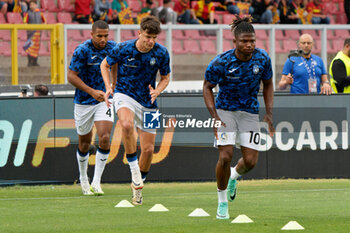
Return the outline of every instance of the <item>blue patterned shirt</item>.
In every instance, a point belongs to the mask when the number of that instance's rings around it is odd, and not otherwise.
[[[272,70],[271,61],[266,51],[256,48],[253,53],[252,58],[248,61],[242,61],[237,58],[235,54],[235,49],[227,51],[215,57],[208,66],[205,75],[205,79],[214,85],[219,85],[219,92],[216,99],[216,109],[221,109],[231,111],[244,111],[255,114],[258,114],[259,110],[259,103],[257,97],[259,90],[261,80],[267,80],[272,78]]]
[[[108,41],[105,48],[101,50],[95,48],[93,44],[91,39],[84,42],[77,47],[74,52],[70,64],[69,69],[73,71],[78,72],[78,77],[87,85],[92,88],[97,90],[106,91],[100,69],[100,64],[116,44],[116,42],[112,41]],[[75,92],[74,103],[86,105],[92,105],[100,103],[87,93],[82,91],[77,88]]]
[[[118,43],[107,57],[107,62],[111,67],[118,62],[118,69],[116,89],[115,92],[123,93],[134,99],[143,106],[147,108],[157,108],[156,100],[152,105],[150,96],[149,83],[155,89],[156,77],[158,70],[162,76],[168,75],[170,72],[169,60],[170,61],[169,55],[167,49],[163,46],[157,43],[154,46],[149,52],[143,53],[137,50],[136,45],[136,39]]]

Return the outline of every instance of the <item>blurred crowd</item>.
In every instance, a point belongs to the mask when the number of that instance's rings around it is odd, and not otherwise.
[[[326,0],[240,0],[236,1],[230,0],[200,0],[196,1],[192,0],[64,0],[69,2],[74,10],[73,15],[73,20],[79,23],[87,24],[100,19],[113,24],[128,24],[139,23],[142,18],[148,15],[153,15],[158,17],[162,23],[167,24],[167,23],[174,24],[180,23],[185,24],[218,24],[217,15],[231,14],[240,16],[251,15],[254,23],[271,24],[330,24],[331,20],[328,13],[333,10],[327,9]],[[29,10],[30,0],[0,0],[0,12],[4,14],[11,11],[24,13]],[[338,1],[339,6],[343,9],[343,14],[350,15],[350,0]],[[37,0],[38,6],[41,2],[49,0]],[[61,0],[50,0],[56,2]]]

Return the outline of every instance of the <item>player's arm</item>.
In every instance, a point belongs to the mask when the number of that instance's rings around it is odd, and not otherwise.
[[[69,83],[70,83],[77,88],[87,93],[97,100],[97,101],[102,102],[104,99],[104,92],[99,90],[96,90],[90,87],[83,82],[78,75],[80,73],[69,69],[68,72],[68,78],[67,76]]]
[[[111,87],[112,85],[112,90],[114,91],[116,86],[117,78],[118,64],[116,64],[112,66],[111,71],[112,81],[112,83]]]
[[[170,80],[170,73],[166,75],[161,75],[161,79],[156,88],[154,89],[150,84],[149,86],[151,98],[152,105],[155,100],[160,94],[168,85]]]
[[[220,121],[221,123],[221,125],[225,126],[225,123],[221,121],[221,120],[217,113],[215,106],[215,104],[213,90],[212,90],[216,85],[213,84],[206,80],[204,80],[203,87],[203,93],[204,101],[209,112],[213,119],[214,117],[215,121]],[[217,134],[217,128],[214,128],[214,134],[216,138],[218,137]]]
[[[273,120],[272,116],[273,100],[274,94],[273,87],[273,83],[272,78],[271,78],[267,80],[263,80],[263,94],[266,112],[265,116],[264,117],[264,121],[268,123],[269,130],[270,136],[273,136],[275,132],[275,130],[273,126]]]
[[[106,57],[102,62],[100,66],[101,72],[102,77],[105,85],[106,91],[105,95],[104,96],[104,100],[106,103],[108,107],[110,107],[110,103],[108,100],[110,95],[113,95],[113,91],[112,87],[110,83],[110,75],[109,69],[110,71],[110,66],[108,63]]]

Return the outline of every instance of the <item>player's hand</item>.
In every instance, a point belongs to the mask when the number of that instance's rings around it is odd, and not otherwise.
[[[321,89],[321,94],[331,95],[332,91],[332,89],[331,85],[327,82],[328,83],[323,83]]]
[[[149,87],[151,98],[151,103],[153,104],[155,100],[160,93],[155,89],[153,89],[153,88],[150,84]]]
[[[107,88],[106,91],[106,93],[104,93],[104,100],[108,108],[110,108],[110,104],[111,104],[109,101],[109,97],[112,96],[113,96],[113,89],[109,88]]]
[[[286,83],[290,85],[291,84],[293,84],[294,80],[291,74],[289,73],[286,78]]]
[[[104,101],[104,95],[105,93],[103,91],[99,90],[94,90],[92,94],[92,97],[98,101],[100,102]]]
[[[215,119],[215,120],[215,124],[216,122],[217,121],[221,122],[221,126],[226,127],[226,124],[218,117],[213,118]],[[215,135],[216,140],[218,140],[218,134],[217,133],[218,129],[219,128],[215,127],[216,123],[215,125],[214,123],[214,129],[213,127],[214,133],[214,137]]]
[[[273,127],[272,115],[270,114],[266,114],[264,117],[264,121],[267,122],[269,131],[269,134],[271,137],[274,136],[275,130],[274,125]]]

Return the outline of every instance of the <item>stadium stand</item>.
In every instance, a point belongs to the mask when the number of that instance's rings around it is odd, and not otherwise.
[[[8,23],[13,24],[23,24],[23,20],[21,14],[19,13],[9,12],[6,14]]]
[[[55,14],[52,12],[45,12],[43,13],[46,20],[48,24],[53,24],[57,23],[57,20]]]
[[[72,17],[70,13],[68,12],[58,12],[57,15],[57,19],[59,23],[67,24],[71,24],[73,23],[72,21]]]
[[[58,8],[61,11],[74,12],[75,9],[74,4],[72,4],[71,5],[70,0],[57,0]]]
[[[301,31],[302,35],[303,34],[307,33],[311,35],[312,36],[314,40],[316,40],[320,39],[320,37],[316,31],[317,30],[314,30],[310,29],[312,30],[306,29],[302,30]]]
[[[299,30],[285,30],[285,34],[286,38],[289,38],[294,40],[298,40],[300,36]]]
[[[179,40],[174,39],[173,41],[172,39],[172,50],[174,54],[185,54],[186,52],[182,46],[181,41]]]
[[[185,38],[190,39],[196,39],[194,40],[202,39],[206,39],[204,38],[206,37],[201,35],[199,30],[184,30],[184,32]]]
[[[55,1],[53,0],[40,0],[40,3],[41,9],[44,13],[44,11],[54,12],[58,12],[59,10],[56,5]]]
[[[187,40],[187,39],[183,41],[184,43],[184,49],[186,53],[198,54],[202,54],[203,53],[200,49],[199,44],[198,46],[197,40]]]
[[[267,40],[269,38],[267,33],[266,30],[255,30],[257,40],[258,39]]]
[[[0,39],[7,41],[10,41],[11,39],[11,34],[9,30],[0,30]]]
[[[285,36],[283,30],[275,30],[275,36],[276,40],[283,40],[287,38]]]
[[[7,22],[3,14],[1,12],[0,14],[0,24],[6,24]]]
[[[200,47],[202,52],[210,54],[215,54],[217,53],[216,46],[214,42],[215,41],[209,40],[200,40]]]
[[[345,39],[349,37],[349,31],[344,29],[338,29],[340,30],[335,30],[335,39],[338,38]]]
[[[0,54],[6,56],[11,56],[11,50],[9,49],[10,47],[10,43],[8,42],[3,41],[1,42],[0,43]]]
[[[186,38],[182,30],[173,30],[172,33],[172,37],[176,39],[184,39]]]
[[[68,30],[67,33],[67,39],[70,39],[78,41],[83,41],[84,39],[84,37],[82,35],[80,30]]]

